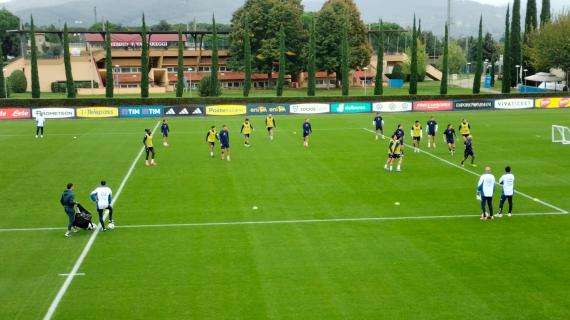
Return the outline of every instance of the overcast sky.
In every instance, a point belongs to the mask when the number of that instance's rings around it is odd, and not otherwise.
[[[488,4],[499,5],[503,5],[509,2],[509,0],[473,0],[482,3]],[[323,3],[326,1],[324,0],[310,0],[308,1],[313,2],[317,3],[318,2]],[[11,0],[11,1],[16,2],[20,2],[25,1],[27,0]],[[0,3],[10,1],[10,0],[0,0]],[[440,0],[425,0],[428,1],[442,1]],[[303,0],[306,1],[308,0]]]

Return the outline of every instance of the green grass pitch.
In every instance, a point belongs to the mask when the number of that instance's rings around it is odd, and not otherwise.
[[[303,116],[279,116],[274,142],[267,139],[262,117],[253,117],[254,131],[251,148],[244,148],[239,132],[242,117],[215,117],[169,120],[172,130],[169,148],[161,146],[158,131],[155,137],[158,166],[147,168],[139,158],[115,206],[117,229],[99,234],[54,313],[53,319],[563,319],[570,319],[570,215],[521,215],[561,211],[520,195],[515,196],[515,216],[482,223],[477,216],[480,207],[475,198],[476,176],[428,154],[406,152],[402,173],[388,173],[383,170],[388,141],[376,141],[370,132],[373,114],[310,116],[314,130],[309,150],[302,147],[300,132]],[[115,192],[141,148],[143,129],[156,126],[157,120],[47,120],[45,139],[34,139],[32,121],[0,122],[0,319],[39,319],[45,315],[69,273],[92,234],[82,230],[69,239],[63,237],[66,217],[58,201],[66,182],[75,182],[77,200],[94,210],[87,194],[104,178]],[[478,168],[466,168],[479,174],[489,164],[497,178],[506,164],[513,167],[519,191],[566,211],[570,209],[570,147],[550,143],[551,124],[570,126],[569,110],[530,110],[434,113],[441,127],[448,123],[458,124],[463,116],[471,121]],[[204,138],[208,126],[230,125],[233,162],[221,162],[217,148],[215,158],[210,158]],[[424,124],[430,113],[384,114],[388,133],[399,123],[404,123],[408,142],[411,123],[418,118]],[[463,148],[452,159],[439,137],[434,155],[457,165]]]

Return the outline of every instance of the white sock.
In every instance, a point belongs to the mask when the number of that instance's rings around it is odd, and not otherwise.
[[[401,169],[400,165],[397,166],[397,171],[400,171]]]
[[[389,171],[393,171],[393,166],[391,165],[390,164]]]
[[[231,161],[230,156],[227,156],[227,161]]]

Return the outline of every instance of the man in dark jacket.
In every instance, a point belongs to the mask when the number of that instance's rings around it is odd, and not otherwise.
[[[68,224],[67,231],[65,234],[66,237],[70,237],[72,228],[74,223],[75,215],[74,208],[76,204],[74,198],[73,187],[73,183],[68,183],[66,189],[62,194],[60,201],[68,217]]]

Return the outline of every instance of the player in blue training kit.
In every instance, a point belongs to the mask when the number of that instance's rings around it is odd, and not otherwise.
[[[309,137],[312,133],[312,128],[308,118],[304,121],[302,128],[303,130],[303,144],[305,148],[308,148],[309,144]]]
[[[221,160],[223,160],[227,159],[227,161],[231,161],[230,154],[229,132],[227,125],[223,125],[221,130],[218,134],[221,146]]]
[[[455,142],[456,134],[455,130],[451,124],[448,124],[446,129],[443,134],[444,135],[444,139],[448,146],[448,149],[452,157],[455,153]]]
[[[426,129],[428,136],[428,148],[430,148],[433,146],[434,150],[436,147],[436,141],[435,137],[438,130],[438,126],[437,122],[434,118],[433,116],[428,120]]]
[[[471,166],[476,167],[476,166],[474,163],[475,157],[473,149],[472,138],[471,136],[467,136],[465,141],[464,143],[465,145],[464,158],[461,162],[461,166],[464,166],[464,162],[469,158],[467,157],[471,157]]]
[[[402,124],[398,124],[398,126],[396,130],[392,136],[396,135],[398,140],[400,141],[403,146],[404,144],[404,138],[405,134],[403,129],[403,125]]]
[[[382,117],[379,112],[375,114],[377,115],[376,116],[373,121],[373,124],[375,127],[376,134],[375,139],[378,140],[379,136],[382,136],[383,140],[385,138],[383,132],[383,128],[384,122]]]
[[[166,123],[166,119],[163,119],[161,126],[161,131],[163,138],[163,144],[166,148],[167,147],[169,146],[168,139],[170,128],[167,122]]]

